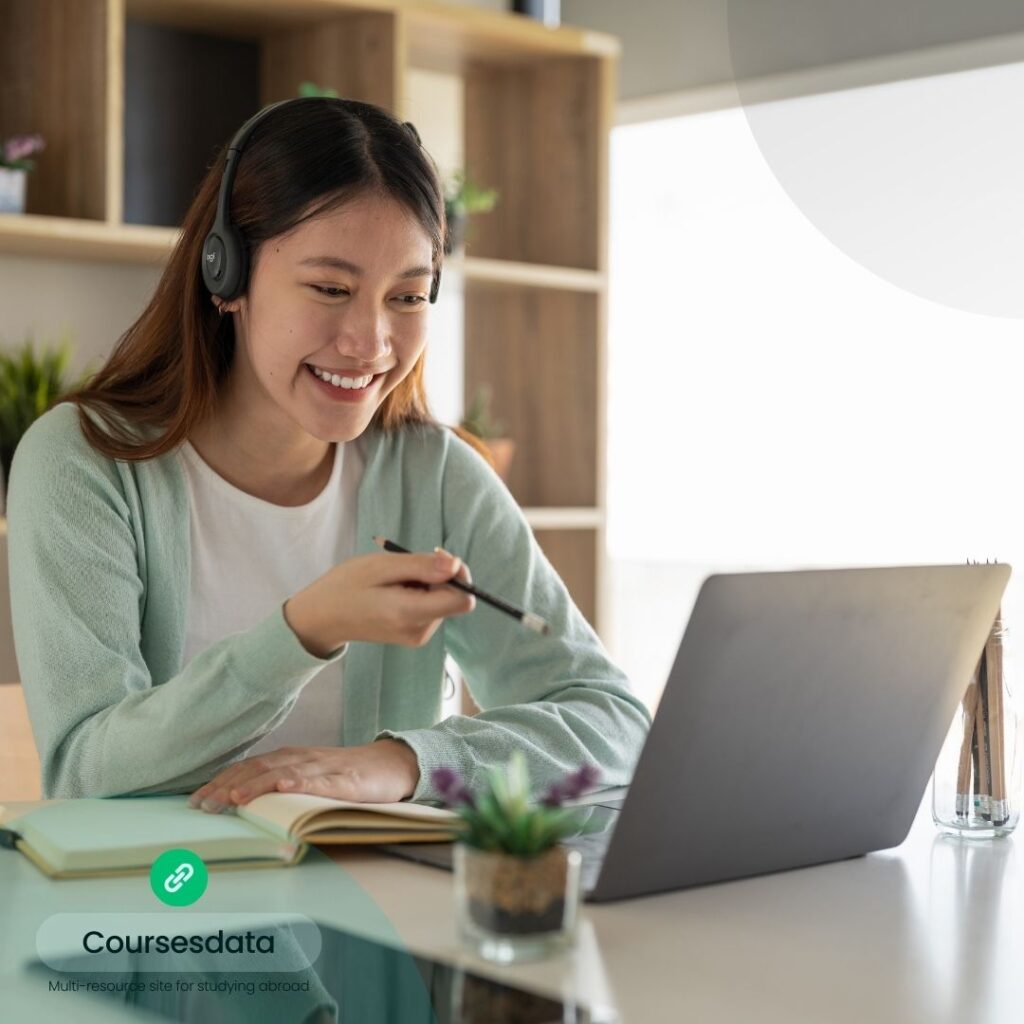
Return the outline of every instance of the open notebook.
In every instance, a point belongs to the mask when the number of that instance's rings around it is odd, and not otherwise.
[[[276,866],[298,863],[311,845],[450,841],[459,817],[450,810],[406,802],[378,804],[360,803],[301,794],[270,793],[256,798],[232,814],[210,814],[188,806],[188,795],[52,801],[21,813],[6,813],[1,825],[15,834],[14,845],[44,872],[54,878],[144,872],[164,850],[180,847],[193,851],[212,868]]]

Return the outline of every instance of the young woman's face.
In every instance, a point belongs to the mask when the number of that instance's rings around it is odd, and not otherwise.
[[[282,415],[307,433],[325,441],[349,441],[362,433],[383,401],[412,369],[426,342],[427,313],[432,276],[430,236],[416,218],[394,199],[363,196],[305,222],[288,234],[266,241],[259,249],[246,298],[229,306],[240,311],[241,327],[233,384],[242,388],[245,401],[263,403],[271,421]]]

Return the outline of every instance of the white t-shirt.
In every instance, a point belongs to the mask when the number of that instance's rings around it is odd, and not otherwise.
[[[335,445],[335,458],[330,480],[322,492],[306,505],[282,507],[245,493],[216,473],[187,441],[178,449],[190,496],[191,578],[183,664],[228,634],[246,630],[268,616],[287,599],[354,553],[358,487],[366,464],[357,440]],[[324,667],[302,690],[286,718],[247,751],[246,757],[290,745],[341,746],[341,692],[344,658]]]

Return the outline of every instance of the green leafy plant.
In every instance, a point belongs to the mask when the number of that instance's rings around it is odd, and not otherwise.
[[[445,195],[446,215],[450,219],[458,215],[466,215],[492,211],[500,195],[497,189],[481,187],[470,180],[466,172],[462,170],[455,170],[446,184]]]
[[[446,807],[456,810],[462,824],[455,836],[456,840],[485,851],[498,851],[514,855],[535,856],[585,828],[586,809],[562,807],[563,802],[581,795],[597,783],[599,774],[593,766],[585,765],[552,785],[539,803],[531,803],[525,756],[518,750],[513,752],[506,766],[489,770],[482,792],[473,793],[454,769],[445,767],[434,769],[431,777]]]
[[[499,197],[498,190],[491,188],[483,188],[470,181],[465,172],[457,169],[449,178],[445,185],[445,215],[448,227],[448,233],[445,243],[445,254],[449,255],[462,246],[465,238],[469,216],[478,213],[490,212],[494,207]]]
[[[493,418],[491,412],[492,390],[489,385],[484,384],[479,387],[469,407],[465,412],[459,426],[484,441],[504,436],[505,427],[503,423]]]
[[[314,96],[322,96],[338,98],[338,93],[336,89],[319,87],[314,83],[310,81],[302,81],[299,86],[299,97]]]
[[[0,462],[4,481],[8,478],[12,459],[18,443],[31,424],[50,408],[54,401],[77,385],[80,381],[70,381],[67,376],[67,369],[71,354],[71,344],[68,336],[63,336],[55,348],[43,350],[37,354],[32,339],[28,339],[20,349],[12,353],[0,352]]]

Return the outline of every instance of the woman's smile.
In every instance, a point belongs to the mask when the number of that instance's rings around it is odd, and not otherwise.
[[[376,392],[385,375],[384,373],[376,374],[369,378],[355,378],[345,377],[335,374],[328,379],[326,373],[318,370],[306,362],[304,366],[311,383],[317,390],[333,401],[350,402],[359,402]]]

